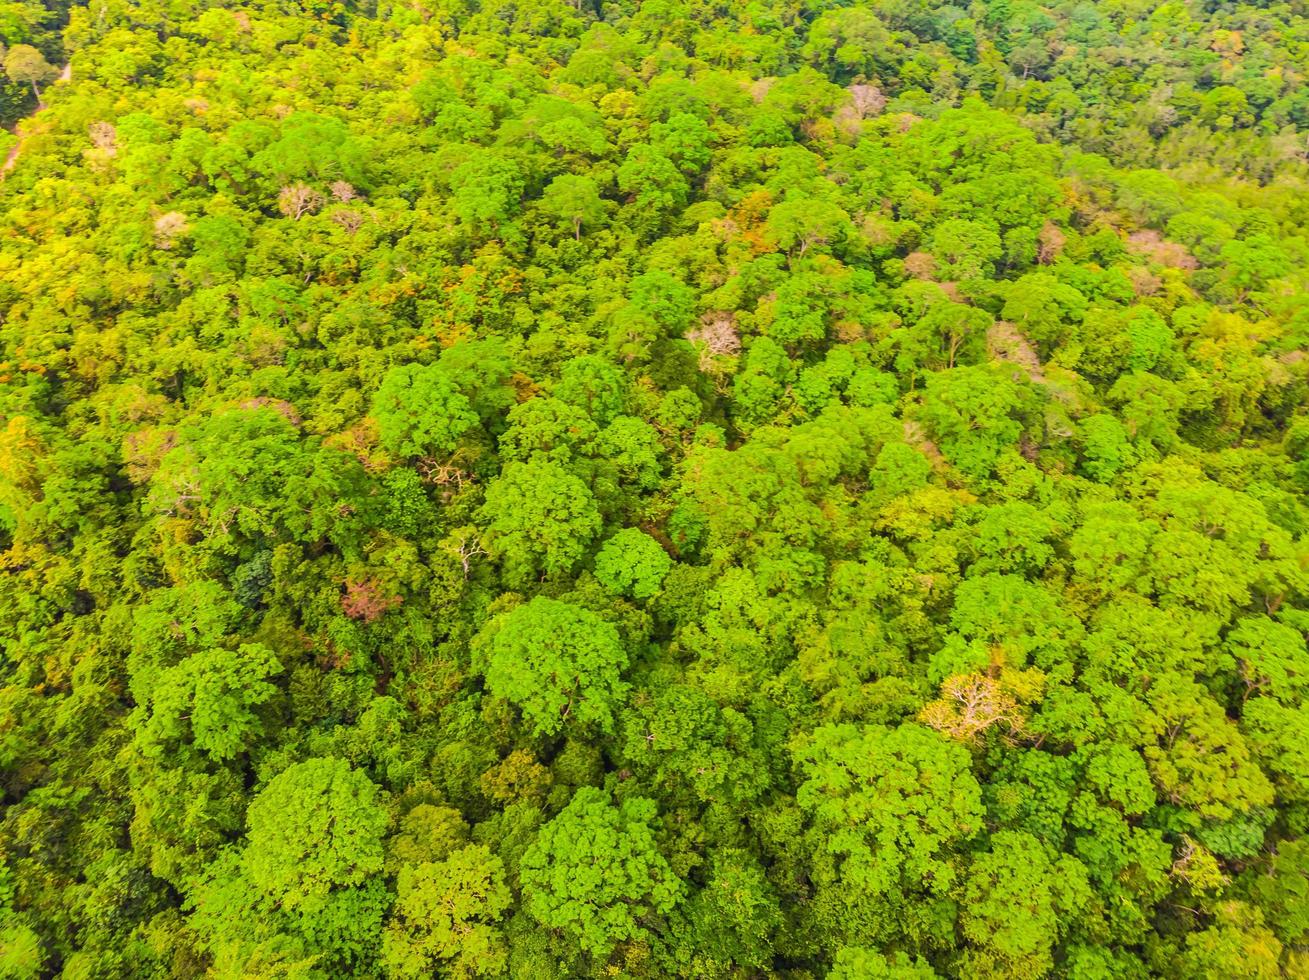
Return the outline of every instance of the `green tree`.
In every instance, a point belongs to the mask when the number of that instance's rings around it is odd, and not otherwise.
[[[1015,382],[983,365],[933,373],[927,377],[921,415],[946,458],[970,478],[979,479],[989,476],[1005,450],[1014,448],[1022,431],[1018,415],[1021,404],[1020,390]]]
[[[439,365],[411,365],[390,368],[373,400],[372,411],[377,420],[381,444],[391,453],[404,458],[446,456],[453,451],[461,437],[479,421],[468,401]]]
[[[1187,976],[1235,976],[1248,977],[1252,980],[1272,980],[1283,975],[1278,965],[1283,946],[1266,926],[1258,910],[1238,901],[1225,901],[1215,909],[1214,923],[1206,929],[1191,933],[1186,938],[1184,952],[1170,967]]]
[[[962,219],[949,219],[937,226],[932,236],[932,254],[944,267],[950,277],[962,281],[978,280],[989,277],[993,273],[995,263],[1003,253],[1000,237],[993,228],[979,222]]]
[[[504,975],[507,955],[504,939],[495,924],[511,904],[511,892],[505,883],[503,863],[483,845],[469,845],[438,861],[402,866],[397,879],[397,900],[383,939],[382,960],[387,976],[399,978],[431,977],[438,968],[442,974],[460,978]]]
[[[1243,876],[1242,883],[1284,945],[1302,947],[1309,938],[1309,841],[1301,840],[1278,841],[1265,864],[1252,868]]]
[[[367,776],[336,758],[316,758],[291,766],[268,782],[251,803],[248,815],[249,829],[244,864],[252,880],[264,891],[290,908],[309,902],[335,888],[361,886],[381,870],[383,862],[382,839],[389,819],[377,799],[377,788]]]
[[[312,543],[328,539],[345,546],[353,540],[357,524],[353,519],[365,497],[363,469],[354,457],[323,447],[312,439],[303,439],[292,423],[273,407],[226,411],[182,429],[178,445],[163,460],[153,478],[148,504],[155,514],[193,519],[217,543],[236,535],[252,541],[283,539]]]
[[[490,622],[479,638],[479,655],[489,691],[519,706],[535,734],[555,734],[567,723],[610,730],[613,724],[614,710],[627,688],[621,677],[629,658],[615,627],[591,611],[557,600],[539,596]]]
[[[673,212],[685,206],[690,192],[686,179],[675,163],[650,144],[637,144],[630,149],[616,176],[619,189],[629,195],[629,203],[634,212],[632,222],[648,235],[657,231]]]
[[[499,441],[500,454],[508,461],[528,461],[539,455],[554,462],[566,464],[592,454],[595,441],[599,434],[599,428],[584,409],[550,396],[537,396],[513,407],[508,414],[508,426]]]
[[[1047,975],[1054,966],[1053,952],[1062,930],[1075,921],[1090,897],[1086,872],[1075,859],[1067,855],[1053,863],[1039,840],[1027,833],[1003,831],[992,836],[989,850],[972,861],[968,872],[962,918],[963,933],[974,947],[965,953],[966,976],[1038,977]]]
[[[357,139],[342,119],[312,111],[296,111],[284,116],[278,128],[277,138],[250,157],[251,166],[268,177],[273,188],[277,189],[297,181],[322,185],[342,179],[357,187],[367,183],[367,152],[362,141]]]
[[[812,248],[841,243],[855,232],[848,214],[838,206],[826,200],[795,196],[789,198],[773,207],[767,218],[766,229],[769,235],[783,251],[802,258]]]
[[[147,717],[137,734],[137,741],[149,754],[160,755],[175,740],[188,741],[218,761],[226,760],[245,752],[262,727],[254,709],[274,697],[278,689],[267,680],[282,671],[272,652],[260,644],[242,644],[237,650],[211,649],[196,654],[160,672],[154,680]]]
[[[612,463],[622,484],[644,491],[654,490],[659,484],[663,468],[661,460],[662,449],[656,429],[644,420],[630,416],[618,416],[599,433],[595,443],[597,451]]]
[[[1304,634],[1299,630],[1274,621],[1266,616],[1243,617],[1226,637],[1226,649],[1237,661],[1239,675],[1246,688],[1246,694],[1265,694],[1291,705],[1299,702],[1309,684],[1309,658],[1306,654]]]
[[[903,952],[897,952],[889,956],[864,947],[844,947],[837,953],[832,969],[828,972],[826,980],[935,980],[939,976],[922,957],[913,957]]]
[[[606,425],[623,411],[626,399],[627,380],[617,367],[602,357],[588,355],[571,359],[564,367],[553,393],[559,399],[584,410],[597,424]]]
[[[513,217],[522,198],[526,183],[521,169],[512,158],[498,153],[482,152],[456,167],[450,177],[453,193],[451,204],[456,215],[477,235],[498,230]]]
[[[595,226],[602,222],[605,216],[605,206],[595,182],[587,176],[565,174],[554,178],[546,188],[540,203],[541,209],[549,216],[568,222],[573,228],[575,239],[580,240],[582,226]]]
[[[29,44],[16,44],[9,48],[4,58],[4,69],[9,78],[16,82],[30,84],[34,99],[40,104],[41,94],[38,85],[52,79],[58,74],[58,70],[49,64],[41,51]]]
[[[979,786],[972,774],[967,750],[916,724],[896,727],[840,725],[819,727],[795,752],[803,777],[795,799],[810,817],[823,873],[852,895],[879,895],[897,887],[942,892],[950,888],[956,873],[950,859],[953,846],[971,838],[981,829],[983,813]]]
[[[687,683],[661,683],[651,688],[634,691],[631,708],[622,716],[626,743],[622,754],[633,770],[650,780],[668,799],[681,801],[689,796],[704,802],[731,801],[739,803],[756,798],[769,785],[770,775],[759,748],[755,727],[741,711],[717,704],[708,694]]]
[[[378,953],[387,894],[380,876],[384,860],[383,839],[389,819],[378,799],[377,787],[368,777],[339,758],[321,757],[292,765],[267,783],[252,801],[247,814],[248,841],[239,866],[261,900],[285,916],[289,931],[302,939],[306,952],[325,954],[331,963],[360,965],[371,962]],[[232,919],[233,909],[224,918],[225,929],[249,929],[253,923]]]
[[[528,462],[508,464],[500,476],[488,485],[481,515],[485,522],[487,546],[492,555],[503,560],[507,576],[514,581],[526,581],[533,571],[553,575],[568,573],[579,562],[601,527],[601,520],[592,493],[581,480],[556,463],[537,459]]]
[[[658,849],[655,833],[656,807],[650,800],[632,796],[615,805],[604,791],[583,786],[555,818],[543,827],[537,839],[523,855],[521,873],[525,909],[544,927],[560,931],[597,960],[606,960],[620,943],[646,941],[650,928],[670,914],[683,897],[684,886]]]
[[[1142,751],[1159,792],[1204,818],[1222,820],[1273,803],[1273,789],[1266,775],[1253,759],[1248,744],[1236,725],[1227,718],[1221,706],[1198,684],[1181,675],[1169,673],[1152,683],[1148,695],[1151,711],[1145,725],[1151,741]]]
[[[710,160],[714,136],[708,124],[698,115],[688,112],[677,112],[670,115],[666,121],[654,123],[650,129],[651,144],[688,176],[693,176],[703,170]]]
[[[695,942],[677,950],[680,959],[691,958],[693,969],[728,971],[735,966],[763,970],[768,968],[772,960],[772,938],[782,923],[782,916],[776,895],[756,857],[748,849],[723,848],[712,856],[705,886],[692,894],[681,909]],[[674,934],[680,930],[674,925]]]
[[[655,595],[672,565],[672,560],[660,545],[646,533],[634,528],[628,528],[618,532],[607,540],[595,557],[595,575],[602,585],[614,592],[643,600]]]

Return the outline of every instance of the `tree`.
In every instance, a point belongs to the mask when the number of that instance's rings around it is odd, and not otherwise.
[[[633,278],[629,284],[628,291],[633,306],[643,314],[649,317],[670,334],[681,335],[691,323],[696,309],[697,291],[680,280],[671,273],[662,269],[652,269]]]
[[[670,213],[685,206],[690,190],[688,183],[676,165],[657,149],[647,144],[637,144],[631,148],[617,172],[618,189],[630,195],[629,202],[635,213],[634,221],[647,235],[654,232],[670,217]]]
[[[1048,511],[1039,509],[1022,500],[986,508],[976,526],[974,548],[977,557],[973,567],[978,572],[989,571],[1039,573],[1054,556],[1054,549],[1049,542],[1055,536],[1056,526]]]
[[[513,407],[508,414],[508,426],[499,441],[500,454],[508,461],[528,461],[538,456],[563,464],[591,455],[600,429],[583,409],[552,396],[537,396]]]
[[[1264,616],[1243,617],[1226,637],[1227,650],[1237,660],[1239,675],[1246,688],[1245,695],[1265,694],[1292,705],[1298,702],[1309,683],[1309,657],[1306,653],[1304,635],[1300,631]]]
[[[42,53],[36,48],[27,44],[16,44],[10,47],[5,57],[4,69],[9,78],[16,82],[30,84],[33,96],[41,106],[41,95],[38,85],[53,78],[58,74],[58,70],[49,64]]]
[[[244,865],[251,878],[263,891],[291,909],[309,902],[336,888],[360,886],[383,869],[382,839],[389,819],[377,800],[377,787],[368,777],[337,758],[315,758],[289,767],[267,783],[251,803],[248,814],[249,830]]]
[[[769,213],[766,224],[768,234],[782,250],[803,258],[810,248],[841,242],[853,234],[853,226],[847,213],[838,206],[826,200],[795,196],[776,205]]]
[[[249,231],[242,222],[232,215],[219,213],[206,215],[196,220],[190,227],[190,235],[193,247],[191,257],[187,260],[185,271],[188,279],[201,286],[210,286],[233,281],[242,272],[250,241]]]
[[[12,917],[4,925],[0,925],[0,971],[16,980],[24,980],[41,976],[45,960],[39,934],[18,919]]]
[[[795,798],[810,817],[822,873],[854,899],[861,895],[880,895],[896,887],[942,893],[949,889],[956,873],[949,860],[951,847],[972,837],[981,829],[983,812],[979,787],[971,772],[968,752],[924,727],[907,723],[898,727],[840,725],[819,727],[794,753],[803,777]]]
[[[961,219],[949,219],[937,226],[932,236],[932,253],[939,262],[943,263],[950,277],[962,281],[977,280],[989,277],[994,272],[994,263],[1002,256],[1002,244],[999,236],[993,228],[980,222]]]
[[[984,346],[983,341],[993,319],[983,310],[946,300],[936,300],[912,322],[899,338],[901,353],[897,358],[897,366],[901,371],[910,374],[926,370],[937,370],[954,367],[961,362],[976,362]]]
[[[469,826],[456,808],[420,802],[401,817],[393,835],[387,841],[388,867],[394,870],[400,867],[441,861],[468,842]]]
[[[641,491],[652,491],[659,484],[663,468],[661,461],[662,449],[657,432],[647,421],[630,416],[618,416],[599,433],[596,440],[596,450],[612,463],[621,483]]]
[[[815,20],[803,53],[815,64],[832,66],[834,75],[843,82],[859,76],[875,77],[881,72],[892,73],[909,52],[873,11],[859,9],[836,9],[823,12]]]
[[[1286,253],[1274,239],[1265,235],[1256,235],[1246,239],[1229,241],[1222,247],[1221,260],[1229,281],[1244,296],[1248,291],[1265,286],[1269,280],[1285,275],[1291,268],[1291,263]]]
[[[651,926],[674,910],[685,889],[657,847],[654,825],[657,811],[653,801],[633,796],[615,805],[606,793],[593,787],[581,787],[555,818],[543,827],[537,839],[523,855],[521,875],[525,906],[529,914],[548,929],[560,930],[586,952],[603,962],[620,943],[644,941]]]
[[[997,671],[1005,667],[1021,669],[1033,662],[1042,669],[1050,669],[1069,658],[1071,644],[1082,636],[1081,623],[1062,606],[1058,596],[1041,584],[1031,583],[1016,575],[990,573],[964,579],[956,591],[950,621],[951,630],[941,648],[932,658],[932,674],[940,676],[969,669]]]
[[[321,757],[294,764],[270,780],[252,801],[247,814],[248,840],[239,867],[263,902],[284,915],[290,931],[302,939],[308,952],[325,954],[330,962],[356,966],[371,962],[377,955],[387,894],[380,876],[384,860],[383,838],[389,818],[377,799],[377,786],[366,776],[339,758]],[[250,924],[239,925],[224,916],[225,928],[250,928]]]
[[[623,757],[634,770],[660,789],[664,799],[682,801],[689,797],[705,802],[744,801],[756,798],[771,782],[753,723],[742,712],[730,707],[721,707],[708,694],[687,683],[669,683],[637,691],[632,698],[632,707],[623,717],[626,740]]]
[[[1053,951],[1061,932],[1077,919],[1083,905],[1090,899],[1086,870],[1070,855],[1052,863],[1041,842],[1026,832],[1001,831],[991,838],[989,850],[975,858],[968,871],[962,920],[963,933],[973,947],[964,954],[968,976],[1042,977],[1048,974],[1053,966]]]
[[[455,449],[459,439],[480,421],[465,398],[441,366],[412,364],[390,368],[374,398],[372,406],[382,444],[389,452],[404,458],[448,456]]]
[[[1296,3],[758,0],[693,8],[686,0],[386,3],[0,2],[0,364],[0,975],[291,980],[360,977],[905,978],[1309,977],[1309,206],[1309,5]]]
[[[582,557],[601,526],[601,519],[591,492],[582,481],[558,464],[540,459],[508,464],[500,476],[487,487],[485,502],[480,513],[485,522],[487,547],[491,554],[504,562],[507,576],[514,581],[524,581],[534,572],[556,575],[569,572]]]
[[[211,581],[198,581],[183,586],[153,590],[135,611],[131,631],[131,650],[127,658],[131,695],[138,704],[148,703],[161,673],[181,662],[188,656],[220,645],[240,620],[241,608],[221,584]]]
[[[296,111],[288,114],[283,118],[273,140],[249,157],[250,165],[258,172],[266,175],[272,188],[281,188],[299,181],[322,186],[336,180],[343,180],[356,187],[367,187],[367,152],[362,142],[355,137],[342,119],[312,111]]]
[[[1047,356],[1063,342],[1072,324],[1081,320],[1086,310],[1086,298],[1076,289],[1060,281],[1047,271],[1031,272],[1014,282],[1005,291],[1005,303],[1001,311],[1003,319],[1011,322]]]
[[[933,373],[928,376],[921,414],[946,458],[968,476],[975,479],[985,478],[991,473],[1005,450],[1015,448],[1023,427],[1017,417],[1021,402],[1020,390],[1014,382],[987,367],[977,366]]]
[[[692,894],[681,910],[695,941],[676,951],[679,959],[691,961],[690,969],[729,971],[734,966],[765,970],[772,962],[772,938],[783,920],[776,895],[756,857],[746,848],[724,848],[712,854],[706,886]],[[675,923],[674,935],[681,931]]]
[[[294,424],[274,408],[263,406],[222,412],[181,429],[179,445],[164,458],[153,478],[148,500],[155,514],[193,519],[217,543],[234,536],[250,540],[293,540],[312,543],[328,538],[345,545],[352,540],[364,492],[362,468],[354,457],[322,447],[316,440],[302,439]]]
[[[278,202],[279,211],[296,221],[307,215],[317,212],[326,202],[325,196],[317,190],[302,183],[299,183],[283,187],[279,193]]]
[[[1242,878],[1243,885],[1281,941],[1288,946],[1304,946],[1309,939],[1309,840],[1283,840],[1274,845],[1273,852],[1263,863],[1250,869]]]
[[[1257,808],[1273,804],[1273,786],[1251,755],[1250,749],[1239,728],[1226,717],[1222,707],[1199,685],[1184,675],[1169,673],[1152,682],[1147,697],[1151,710],[1145,724],[1149,742],[1142,751],[1159,792],[1203,818],[1225,820]]]
[[[928,485],[932,472],[931,462],[922,452],[902,442],[888,442],[879,451],[869,473],[870,484],[881,494],[888,497],[909,493]]]
[[[596,555],[595,564],[596,577],[604,586],[612,591],[639,599],[648,599],[657,593],[662,582],[672,564],[672,560],[658,543],[646,533],[634,528],[629,528],[620,531],[608,539]]]
[[[612,729],[614,709],[627,688],[621,677],[629,658],[615,627],[591,611],[556,600],[539,596],[490,622],[479,638],[479,657],[490,692],[519,706],[535,734],[555,735],[565,724],[592,726],[605,731]]]
[[[402,866],[397,879],[397,899],[383,939],[382,960],[387,976],[398,978],[431,977],[435,971],[457,978],[503,975],[506,967],[505,941],[494,924],[511,905],[511,892],[505,883],[503,863],[484,846],[471,844],[452,853],[447,859]]]
[[[623,411],[626,398],[627,380],[617,367],[602,357],[588,355],[571,359],[564,367],[553,394],[562,401],[582,409],[599,425],[607,425]]]
[[[1252,980],[1273,980],[1284,975],[1279,967],[1282,945],[1267,927],[1259,910],[1239,901],[1225,901],[1215,908],[1214,923],[1209,928],[1191,933],[1186,938],[1184,951],[1172,966],[1180,975],[1213,977],[1228,976],[1248,977]]]
[[[502,154],[483,152],[455,168],[451,176],[451,184],[454,191],[451,202],[455,214],[476,234],[497,230],[513,216],[522,198],[525,183],[522,171],[513,159]]]
[[[1111,414],[1103,413],[1089,416],[1082,421],[1080,428],[1082,467],[1087,475],[1098,482],[1107,483],[1121,470],[1133,462],[1135,454],[1126,430],[1121,422]]]
[[[693,177],[709,163],[714,136],[708,124],[698,115],[688,112],[675,112],[664,122],[655,122],[650,129],[651,144],[666,157],[677,165],[684,174]]]
[[[1185,395],[1176,383],[1151,373],[1138,371],[1122,375],[1109,390],[1108,397],[1111,403],[1121,406],[1122,424],[1135,445],[1159,452],[1168,452],[1177,447],[1181,411],[1186,402]]]
[[[170,741],[184,739],[219,762],[244,752],[261,726],[254,709],[272,698],[278,689],[267,680],[282,671],[273,653],[261,644],[242,644],[237,650],[211,649],[198,653],[159,673],[149,696],[149,714],[144,724],[138,731],[137,740],[150,754],[164,754]]]
[[[583,225],[598,225],[605,217],[604,203],[595,182],[588,177],[571,174],[565,174],[554,178],[546,188],[540,203],[542,210],[549,216],[569,222],[573,228],[576,240],[580,240],[580,233]]]
[[[837,954],[832,968],[827,974],[826,980],[937,980],[939,975],[920,957],[913,957],[901,951],[888,956],[874,950],[862,947],[844,947]]]

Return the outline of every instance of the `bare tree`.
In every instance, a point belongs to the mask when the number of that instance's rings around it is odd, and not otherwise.
[[[157,218],[154,223],[154,239],[156,247],[163,250],[168,250],[172,248],[176,240],[188,231],[188,223],[185,215],[176,211],[170,211]]]
[[[297,221],[307,214],[314,213],[326,203],[326,197],[317,190],[302,183],[284,186],[279,194],[278,205],[281,213]]]

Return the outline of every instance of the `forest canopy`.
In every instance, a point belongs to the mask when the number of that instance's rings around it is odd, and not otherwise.
[[[0,155],[0,617],[0,978],[661,978],[853,980],[1309,977],[1309,10],[1303,2],[932,0],[345,2],[334,0],[0,0]]]

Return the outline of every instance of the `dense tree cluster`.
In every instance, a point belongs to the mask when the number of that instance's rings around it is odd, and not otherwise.
[[[734,4],[441,0],[432,4],[93,0],[69,9],[0,0],[9,114],[31,110],[0,204],[0,977],[328,977],[1097,978],[1309,976],[1309,13],[1301,3],[759,0]],[[69,51],[71,81],[43,86]]]

